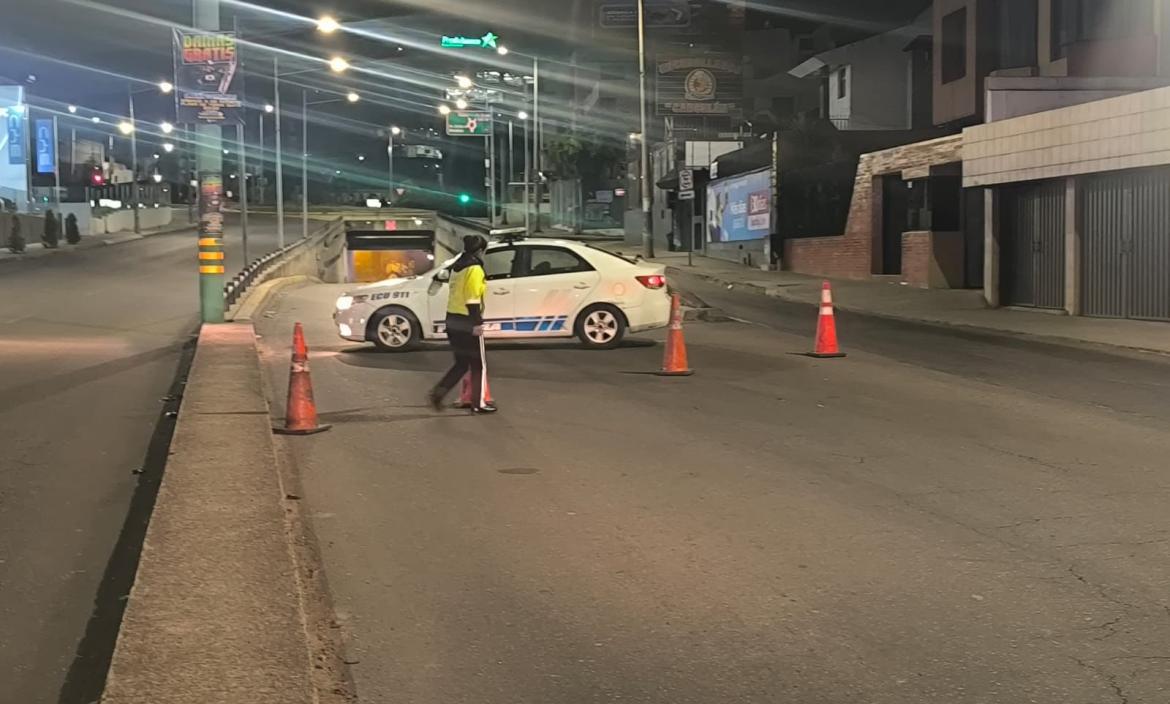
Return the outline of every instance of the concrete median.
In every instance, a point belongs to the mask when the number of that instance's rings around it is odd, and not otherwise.
[[[273,441],[252,325],[248,323],[203,327],[174,435],[171,452],[145,542],[135,583],[128,602],[102,701],[108,704],[238,704],[244,702],[295,704],[315,702],[310,641],[311,618],[306,617],[296,555],[286,515],[288,511]]]

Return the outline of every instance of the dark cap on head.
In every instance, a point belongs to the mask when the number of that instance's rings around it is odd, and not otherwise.
[[[464,251],[473,254],[484,250],[488,244],[486,239],[480,235],[468,235],[463,238]]]

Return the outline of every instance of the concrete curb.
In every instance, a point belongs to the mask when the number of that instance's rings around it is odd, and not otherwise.
[[[313,662],[295,552],[286,522],[289,498],[283,494],[253,325],[238,323],[203,327],[176,426],[171,450],[118,637],[102,699],[105,704],[238,704],[243,701],[270,704],[310,704],[318,700],[312,684]]]
[[[113,246],[141,240],[149,237],[166,234],[172,234],[196,230],[198,226],[194,224],[176,228],[147,233],[135,234],[128,234],[124,236],[92,235],[84,237],[78,245],[71,245],[64,242],[57,247],[51,249],[43,248],[40,242],[30,242],[26,247],[33,248],[32,252],[27,251],[20,254],[15,254],[8,251],[6,247],[0,247],[0,265],[18,262],[30,261],[52,256],[77,253],[102,246]]]
[[[843,304],[835,299],[834,307],[839,310],[856,314],[895,321],[970,332],[988,336],[1027,340],[1069,347],[1110,352],[1124,351],[1163,356],[1170,356],[1165,350],[1147,347],[1107,343],[1062,336],[1022,332],[943,319],[918,317],[880,311]],[[668,265],[667,270],[676,274],[688,275],[725,286],[730,286],[787,302],[815,308],[820,304],[816,301],[811,301],[787,294],[782,287],[769,288],[755,284],[732,280],[717,275],[685,270]]]

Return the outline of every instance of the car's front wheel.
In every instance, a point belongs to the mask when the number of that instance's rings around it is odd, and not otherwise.
[[[625,335],[627,326],[623,315],[616,307],[606,304],[599,304],[586,308],[577,319],[575,333],[585,347],[591,349],[611,349],[620,345]]]
[[[375,315],[371,323],[370,337],[378,349],[391,352],[398,352],[407,351],[416,347],[421,339],[421,326],[416,316],[407,309],[399,307],[392,307],[380,311]]]

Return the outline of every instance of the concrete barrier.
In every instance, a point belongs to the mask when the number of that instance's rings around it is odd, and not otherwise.
[[[309,704],[316,701],[304,598],[298,582],[298,567],[286,520],[286,499],[281,484],[253,328],[249,323],[203,327],[177,422],[171,451],[146,537],[133,589],[130,593],[102,701],[106,704]]]
[[[228,306],[228,318],[246,320],[263,305],[263,299],[273,291],[275,287],[263,285],[267,282],[296,277],[301,280],[320,280],[331,283],[343,282],[345,274],[345,225],[340,218],[325,223],[307,238],[294,242],[283,249],[269,254],[251,263],[225,285],[225,296]]]

